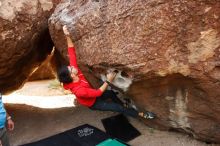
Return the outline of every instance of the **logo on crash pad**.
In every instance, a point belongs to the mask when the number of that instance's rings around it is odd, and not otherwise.
[[[78,130],[78,136],[81,137],[85,137],[90,135],[93,134],[94,129],[88,127]]]

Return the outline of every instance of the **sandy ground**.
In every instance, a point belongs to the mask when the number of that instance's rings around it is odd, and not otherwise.
[[[72,101],[73,96],[64,94],[62,89],[58,88],[58,85],[53,81],[39,81],[37,82],[30,82],[25,85],[22,89],[17,91],[9,96],[4,96],[3,99],[6,104],[6,107],[8,111],[12,116],[15,123],[15,127],[14,131],[9,133],[11,144],[13,146],[15,146],[35,141],[64,131],[84,124],[89,124],[94,126],[104,131],[104,128],[101,122],[101,119],[114,115],[117,113],[110,112],[92,111],[85,107],[80,106],[70,107],[73,106]],[[220,146],[216,144],[207,144],[203,142],[198,141],[187,135],[179,133],[173,132],[159,131],[146,126],[137,119],[129,118],[129,120],[133,126],[134,126],[140,131],[142,135],[136,138],[129,142],[132,146]],[[62,108],[58,108],[59,105],[58,102]],[[53,109],[51,105],[55,105]],[[64,103],[61,103],[63,99]],[[18,104],[14,104],[17,102]]]

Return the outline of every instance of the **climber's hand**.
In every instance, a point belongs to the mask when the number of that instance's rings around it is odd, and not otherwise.
[[[107,75],[107,80],[110,82],[112,82],[116,76],[117,73],[113,72],[109,73]]]
[[[63,31],[65,35],[69,36],[70,34],[70,32],[68,30],[66,25],[63,26]]]

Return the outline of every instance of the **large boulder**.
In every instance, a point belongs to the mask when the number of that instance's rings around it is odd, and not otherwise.
[[[62,30],[62,26],[66,24],[71,33],[71,36],[75,43],[78,58],[78,62],[81,68],[88,66],[93,69],[93,73],[97,75],[102,74],[111,68],[121,70],[126,77],[120,78],[120,82],[124,84],[125,78],[132,80],[132,84],[127,92],[134,101],[138,109],[143,110],[149,110],[155,112],[158,117],[154,120],[145,120],[148,125],[162,129],[173,130],[177,130],[192,134],[195,138],[209,142],[220,142],[220,55],[220,0],[150,0],[146,1],[140,0],[125,1],[111,0],[79,0],[71,2],[66,0],[59,4],[49,21],[49,27],[52,38],[59,53],[68,60],[65,40]],[[90,75],[86,75],[90,80],[91,72]],[[82,70],[87,74],[86,70]]]
[[[52,50],[53,44],[49,34],[47,21],[49,17],[53,11],[59,0],[18,0],[20,1],[12,0],[1,0],[0,3],[0,66],[0,88],[2,93],[8,93],[22,86],[34,69],[40,65],[41,63]]]

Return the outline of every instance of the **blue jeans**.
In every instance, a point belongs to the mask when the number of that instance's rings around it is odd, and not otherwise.
[[[109,111],[118,112],[128,116],[134,117],[134,118],[138,117],[138,111],[134,110],[136,109],[130,108],[126,108],[124,107],[122,102],[119,100],[117,96],[114,92],[115,91],[107,90],[99,97],[97,97],[95,103],[89,108],[93,110]]]
[[[4,127],[5,128],[0,128],[0,146],[10,146],[10,145],[7,132],[6,128]]]

